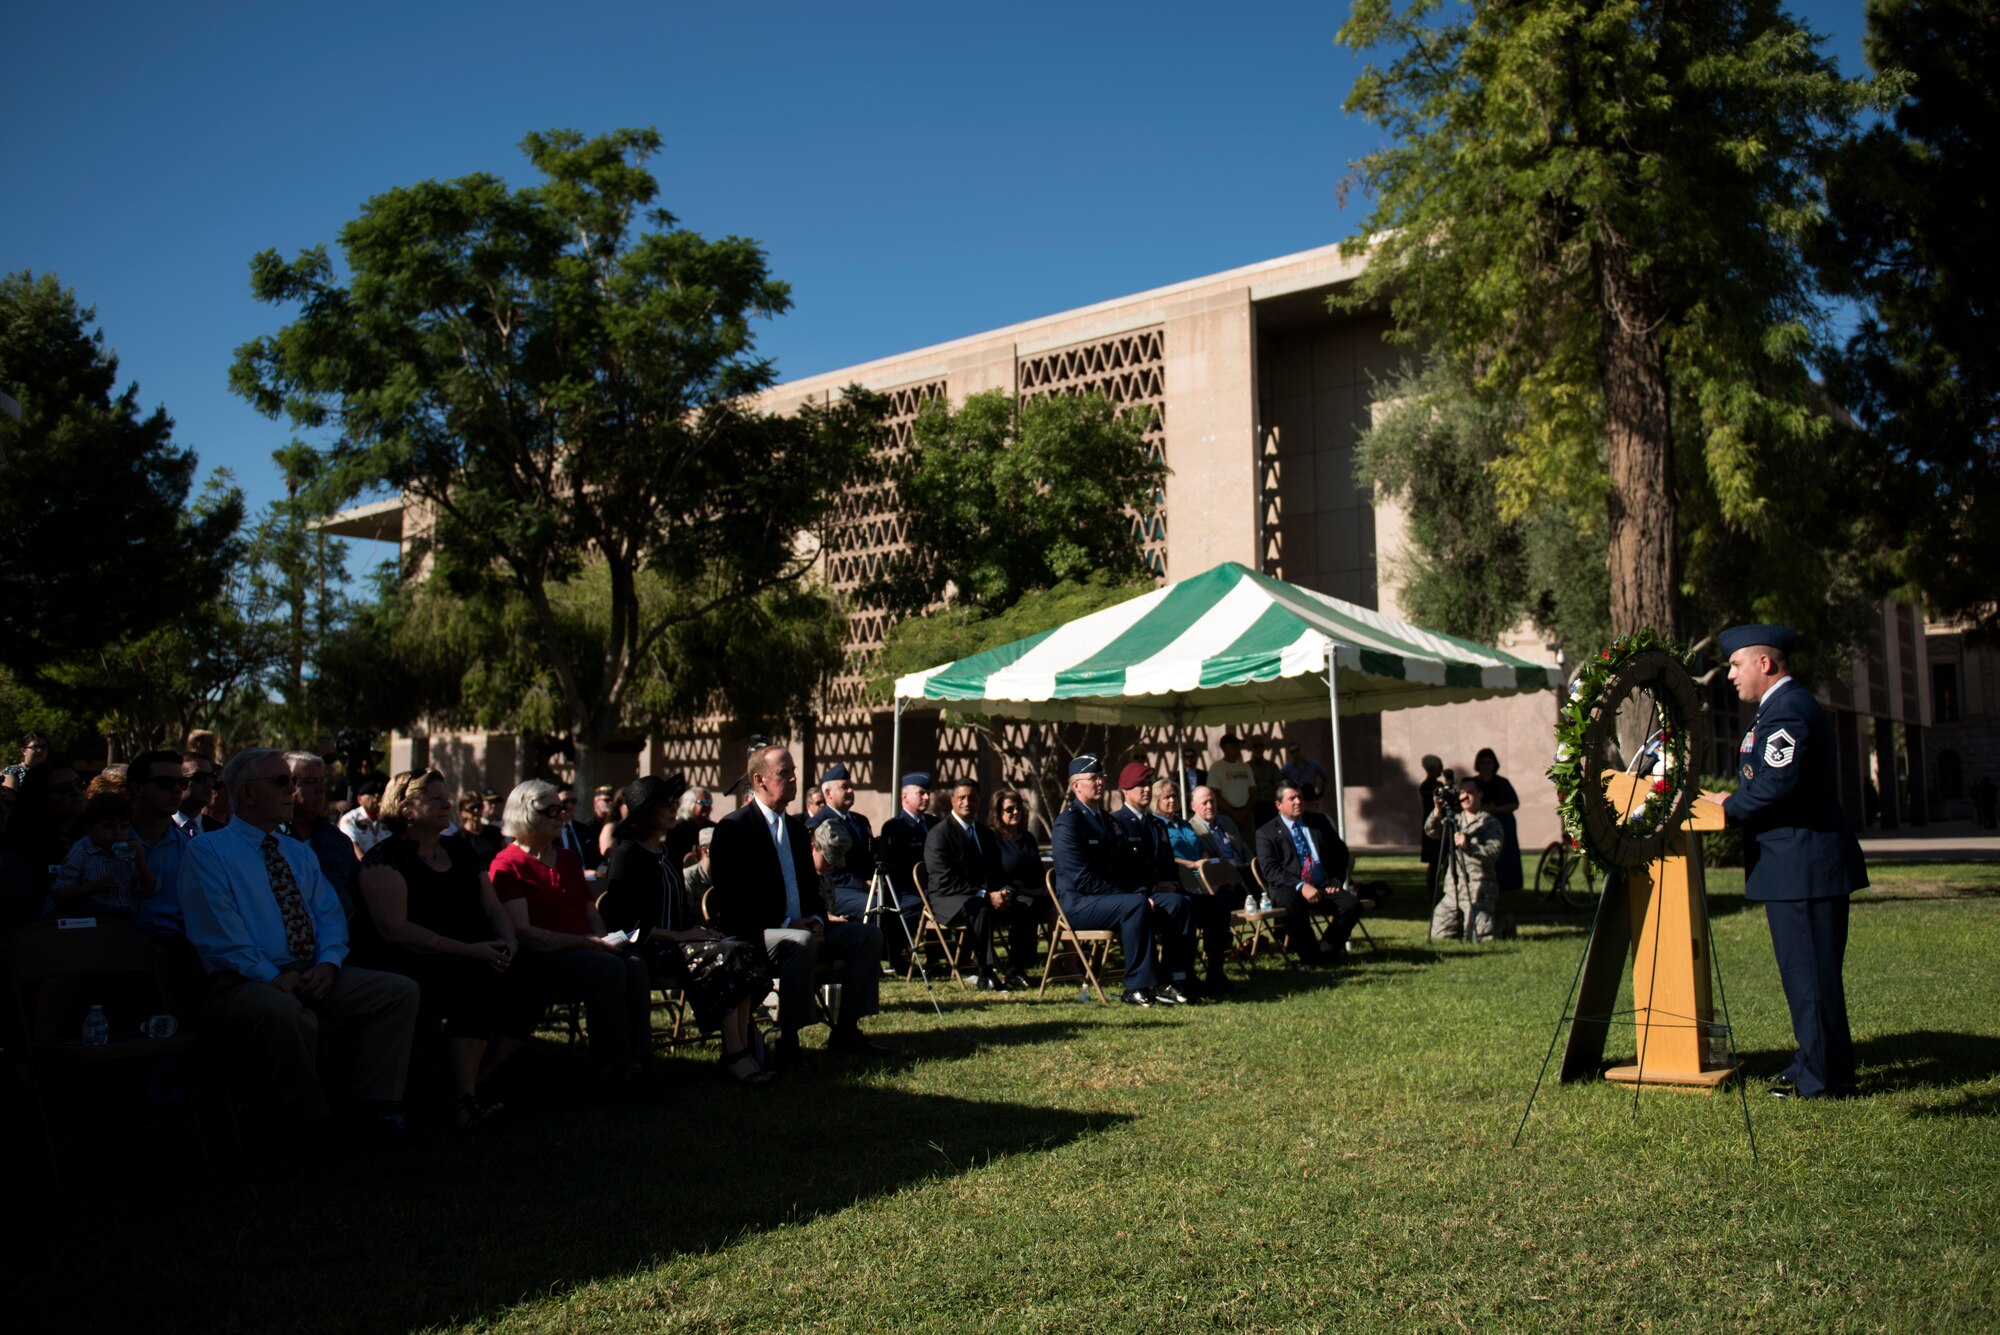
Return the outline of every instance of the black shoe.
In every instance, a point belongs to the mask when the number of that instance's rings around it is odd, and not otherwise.
[[[1005,977],[1005,984],[1009,990],[1020,991],[1029,990],[1031,985],[1023,972],[1017,969],[1009,972]]]
[[[893,1055],[894,1049],[869,1040],[856,1026],[841,1026],[832,1030],[827,1043],[827,1050],[869,1057],[884,1057]]]
[[[1772,1079],[1770,1087],[1772,1091],[1783,1090],[1790,1091],[1795,1089],[1796,1083],[1795,1077],[1788,1073],[1782,1073]]]
[[[1143,988],[1131,988],[1123,991],[1121,998],[1123,1004],[1143,1008],[1153,1007],[1156,1003],[1156,998],[1150,990]]]
[[[980,991],[997,992],[1005,992],[1009,988],[997,976],[990,972],[981,972],[976,979],[976,986]]]
[[[1188,1005],[1195,1004],[1195,998],[1174,983],[1170,982],[1157,989],[1154,998],[1160,1003],[1172,1005]]]

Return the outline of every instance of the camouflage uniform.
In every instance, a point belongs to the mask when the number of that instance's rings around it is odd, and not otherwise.
[[[1496,939],[1499,884],[1495,863],[1504,843],[1504,827],[1492,813],[1451,813],[1452,829],[1447,829],[1435,808],[1425,820],[1425,836],[1440,839],[1440,855],[1449,860],[1437,877],[1441,896],[1434,910],[1429,933],[1431,940],[1457,939],[1472,942],[1487,942]],[[1466,834],[1466,846],[1457,848],[1449,836],[1456,830]]]

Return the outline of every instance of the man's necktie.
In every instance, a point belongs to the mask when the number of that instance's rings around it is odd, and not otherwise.
[[[287,948],[295,961],[311,963],[316,955],[316,933],[295,878],[281,851],[275,834],[266,834],[260,845],[273,895],[280,910],[286,932]]]
[[[1316,886],[1321,883],[1309,843],[1302,825],[1293,822],[1289,827],[1300,859],[1301,879]]]
[[[770,824],[782,875],[786,890],[788,922],[802,915],[801,899],[795,868],[787,843],[784,818],[781,812]]]

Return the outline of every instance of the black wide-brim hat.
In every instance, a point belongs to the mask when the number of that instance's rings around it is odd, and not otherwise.
[[[634,829],[643,829],[647,820],[659,807],[676,805],[689,786],[683,772],[676,772],[664,778],[642,776],[626,786],[624,793],[626,812],[623,823]]]

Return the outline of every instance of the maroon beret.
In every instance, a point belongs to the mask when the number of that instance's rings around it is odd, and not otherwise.
[[[1142,762],[1135,761],[1128,764],[1120,771],[1118,785],[1121,790],[1133,789],[1149,783],[1153,777],[1151,767]]]

